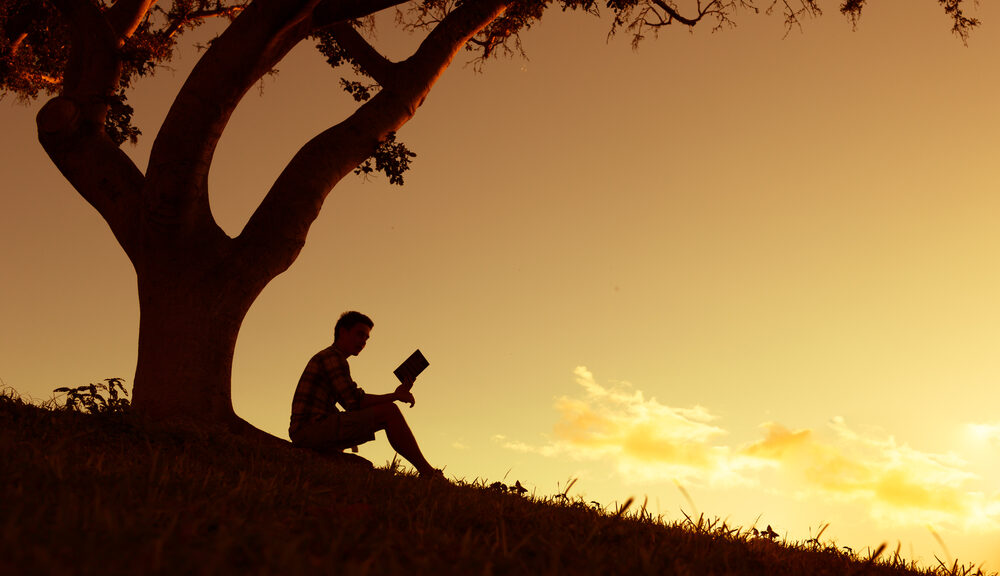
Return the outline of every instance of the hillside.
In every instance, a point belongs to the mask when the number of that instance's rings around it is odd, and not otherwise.
[[[657,520],[636,504],[624,511],[599,510],[572,498],[523,494],[504,484],[478,479],[425,480],[405,473],[392,466],[372,470],[330,461],[299,449],[262,447],[217,430],[155,427],[126,413],[89,414],[27,404],[11,390],[0,396],[0,532],[0,574],[456,574],[617,574],[838,575],[976,574],[975,568],[956,566],[928,571],[912,569],[889,549],[859,557],[825,542],[785,543],[774,536],[698,519],[669,522]]]

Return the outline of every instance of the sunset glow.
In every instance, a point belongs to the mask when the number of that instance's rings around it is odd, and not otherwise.
[[[549,457],[613,462],[622,481],[667,482],[674,480],[690,486],[763,487],[762,475],[766,470],[783,489],[790,488],[795,499],[861,503],[874,521],[893,526],[951,525],[971,530],[995,530],[999,528],[1000,498],[975,491],[982,479],[968,470],[968,463],[954,454],[932,454],[919,451],[892,438],[859,433],[838,416],[831,419],[821,431],[789,429],[772,421],[758,425],[762,438],[742,444],[726,443],[726,439],[736,435],[721,427],[719,419],[700,406],[684,409],[664,406],[623,382],[613,389],[599,385],[587,369],[579,366],[575,372],[583,398],[560,397],[553,406],[558,416],[550,444],[535,446],[502,438],[504,447],[515,451],[532,452]]]
[[[392,369],[418,347],[431,363],[413,387],[417,405],[403,409],[428,459],[455,478],[518,481],[539,496],[570,492],[606,507],[633,496],[668,521],[693,512],[747,527],[772,525],[782,537],[801,542],[816,535],[858,551],[886,543],[927,566],[956,559],[1000,571],[1000,115],[1000,77],[1000,7],[983,1],[975,14],[984,22],[964,47],[933,0],[892,0],[868,6],[856,30],[829,4],[825,15],[787,33],[778,18],[743,15],[734,29],[667,30],[633,50],[626,36],[607,38],[608,22],[578,14],[554,14],[522,36],[528,58],[499,59],[478,73],[460,55],[398,138],[418,154],[400,189],[379,178],[347,177],[330,195],[297,261],[265,289],[244,322],[234,359],[233,398],[236,413],[267,432],[286,438],[292,393],[306,360],[332,340],[333,323],[344,309],[362,310],[376,322],[364,353],[351,361],[352,376],[369,392],[392,390]],[[0,247],[4,298],[0,299],[0,376],[3,384],[39,401],[54,389],[134,374],[138,320],[135,272],[103,221],[63,180],[38,146],[33,119],[39,105],[1,102],[4,192],[0,197]],[[275,178],[302,144],[356,106],[310,46],[301,46],[238,107],[216,153],[209,182],[213,213],[227,234],[237,235]],[[144,168],[158,126],[198,52],[192,49],[130,97],[143,137],[123,149]],[[380,466],[393,456],[382,435],[360,453]],[[378,38],[401,58],[414,38],[387,32]]]

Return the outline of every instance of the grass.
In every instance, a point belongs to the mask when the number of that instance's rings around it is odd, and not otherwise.
[[[805,543],[783,542],[769,531],[736,528],[700,517],[665,523],[634,503],[612,511],[561,495],[536,496],[487,480],[443,482],[421,479],[390,465],[372,470],[332,461],[302,450],[259,446],[217,430],[152,425],[123,410],[89,414],[50,405],[31,405],[9,390],[0,395],[0,559],[0,574],[309,574],[368,575],[423,574],[488,575],[492,574],[833,575],[983,574],[973,566],[915,567],[882,546],[859,555],[815,539]]]

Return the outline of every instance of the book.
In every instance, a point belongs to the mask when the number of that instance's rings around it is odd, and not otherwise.
[[[429,366],[429,363],[418,348],[398,367],[393,372],[397,378],[402,383],[408,383],[407,390],[411,387],[416,378],[423,370]]]

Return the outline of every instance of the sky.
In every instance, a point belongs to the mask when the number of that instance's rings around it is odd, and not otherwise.
[[[702,514],[739,526],[771,527],[796,542],[815,537],[862,552],[882,544],[928,566],[957,560],[1000,571],[1000,225],[1000,177],[998,173],[1000,9],[985,1],[973,13],[984,22],[963,46],[936,1],[891,0],[869,5],[856,30],[828,1],[825,14],[786,34],[779,17],[741,15],[736,29],[669,29],[633,50],[626,36],[607,39],[608,20],[555,12],[523,36],[528,57],[494,60],[479,74],[461,54],[399,137],[418,154],[402,188],[379,178],[348,177],[333,190],[296,263],[266,288],[244,321],[234,360],[233,401],[238,414],[268,432],[286,438],[292,393],[307,359],[332,341],[333,324],[344,309],[362,310],[376,322],[368,347],[352,363],[353,378],[371,393],[391,391],[395,366],[418,347],[431,363],[414,388],[417,404],[403,410],[430,462],[464,481],[519,481],[539,497],[563,492],[611,507],[632,497],[668,522]],[[138,320],[134,271],[102,220],[62,179],[36,142],[33,105],[0,100],[0,291],[0,377],[2,384],[41,402],[53,389],[134,374]],[[225,231],[236,235],[296,148],[352,110],[353,102],[311,46],[303,45],[241,103],[216,153],[210,179],[212,210]],[[154,133],[197,53],[190,49],[131,96],[144,137],[126,151],[144,168]],[[360,453],[381,466],[393,455],[381,434]],[[396,58],[412,40],[384,31],[379,38]]]

